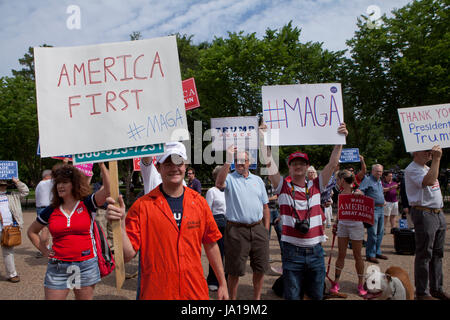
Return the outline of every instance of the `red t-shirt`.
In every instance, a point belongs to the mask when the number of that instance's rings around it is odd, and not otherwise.
[[[58,208],[48,207],[35,219],[40,223],[48,227],[53,239],[53,243],[52,250],[55,252],[53,258],[64,261],[84,261],[92,258],[96,256],[94,241],[91,225],[92,221],[91,212],[96,211],[97,206],[94,197],[93,193],[82,201],[78,201],[72,212],[64,212],[61,206]]]

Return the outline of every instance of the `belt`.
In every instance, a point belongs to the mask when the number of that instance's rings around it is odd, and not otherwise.
[[[242,227],[250,228],[260,224],[262,221],[262,219],[254,223],[250,224],[241,223],[228,220],[227,223],[228,223],[235,226]]]
[[[417,210],[424,211],[429,211],[435,213],[440,213],[441,211],[441,209],[434,208],[430,208],[421,206],[413,206],[411,207]]]
[[[83,261],[64,261],[54,258],[49,258],[48,262],[51,264],[55,264],[70,263],[74,263],[85,262]]]
[[[385,205],[383,204],[375,204],[376,207],[382,207]]]

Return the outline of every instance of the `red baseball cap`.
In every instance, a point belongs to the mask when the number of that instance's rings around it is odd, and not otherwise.
[[[309,160],[308,155],[305,153],[303,153],[298,151],[289,155],[288,160],[288,165],[294,159],[299,158],[304,159],[308,164],[310,163]]]

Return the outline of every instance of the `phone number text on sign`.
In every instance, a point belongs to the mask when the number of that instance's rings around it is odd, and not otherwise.
[[[87,163],[91,163],[107,161],[114,160],[120,160],[138,157],[151,155],[155,155],[164,153],[164,144],[156,144],[152,145],[148,145],[136,147],[121,148],[117,149],[103,151],[97,152],[91,152],[82,154],[78,154],[73,157],[74,164]]]

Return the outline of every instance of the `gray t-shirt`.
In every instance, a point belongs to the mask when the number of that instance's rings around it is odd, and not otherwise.
[[[430,208],[434,208],[438,209],[443,207],[443,201],[439,182],[437,179],[433,186],[429,186],[423,187],[422,184],[424,178],[430,169],[428,166],[422,166],[412,161],[405,170],[405,183],[406,191],[410,206],[421,206]]]

